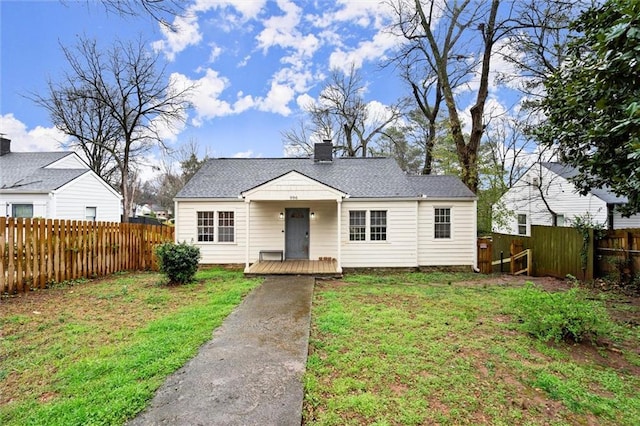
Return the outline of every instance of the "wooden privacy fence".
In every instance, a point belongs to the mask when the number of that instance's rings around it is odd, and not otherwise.
[[[596,254],[596,268],[598,276],[605,276],[611,274],[619,274],[626,275],[629,279],[640,272],[640,229],[609,230],[606,236],[597,241]]]
[[[105,275],[124,270],[145,270],[157,268],[153,250],[154,246],[160,243],[173,240],[174,231],[172,227],[135,224],[62,220],[10,218],[0,217],[0,294],[26,292],[35,288],[44,288],[50,283]]]
[[[531,237],[493,233],[492,238],[492,245],[493,259],[508,258],[518,253],[512,253],[512,242],[516,241],[517,252],[530,249],[532,262],[531,262],[529,274],[535,276],[553,276],[561,278],[571,275],[583,280],[592,280],[594,276],[594,244],[593,231],[590,231],[589,241],[586,247],[587,251],[583,254],[583,240],[582,235],[577,229],[568,227],[531,226]]]
[[[518,252],[528,249],[532,250],[532,276],[552,276],[563,278],[570,274],[582,280],[588,280],[613,274],[622,279],[629,279],[640,273],[640,229],[609,230],[600,240],[595,238],[593,230],[590,230],[586,246],[580,232],[574,228],[566,227],[532,226],[530,237],[493,233],[490,242],[485,242],[491,249],[494,266],[489,270],[482,272],[509,272],[504,266],[507,262],[503,262],[503,270],[501,271],[497,258],[509,259]],[[483,260],[488,256],[484,253]],[[512,266],[508,269],[513,273]]]

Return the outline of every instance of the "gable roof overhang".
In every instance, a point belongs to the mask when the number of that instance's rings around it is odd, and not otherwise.
[[[307,201],[316,200],[328,200],[339,201],[344,198],[348,198],[348,194],[297,171],[293,170],[272,179],[271,179],[249,189],[242,191],[240,195],[245,201],[280,201],[303,200]]]

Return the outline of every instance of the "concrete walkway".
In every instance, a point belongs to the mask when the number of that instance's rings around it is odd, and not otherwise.
[[[128,425],[300,425],[303,395],[302,376],[305,370],[307,355],[311,305],[314,282],[312,277],[284,277],[268,277],[261,286],[252,291],[239,306],[214,333],[213,339],[201,347],[197,356],[168,378],[146,410]]]

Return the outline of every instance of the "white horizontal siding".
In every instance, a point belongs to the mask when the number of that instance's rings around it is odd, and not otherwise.
[[[416,242],[417,220],[417,201],[360,201],[348,199],[342,203],[342,231],[341,235],[342,247],[342,267],[417,267],[417,246]],[[349,241],[349,214],[349,210],[387,210],[387,241],[369,241],[369,229],[367,229],[367,241]]]
[[[400,201],[360,201],[346,199],[341,204],[342,226],[340,236],[342,267],[410,267],[433,265],[443,266],[475,264],[475,204],[471,201],[436,204],[452,208],[452,239],[444,241],[433,239],[433,214],[434,202]],[[176,203],[176,240],[190,242],[201,248],[202,263],[244,263],[246,254],[246,202],[240,201],[181,201]],[[254,201],[250,204],[250,229],[249,262],[253,263],[258,260],[260,250],[285,250],[285,220],[280,220],[280,213],[289,208],[307,208],[314,213],[314,219],[310,219],[310,239],[309,258],[315,260],[321,257],[338,258],[337,211],[338,203],[331,201]],[[232,243],[197,242],[197,211],[235,211],[236,242]],[[370,241],[369,236],[370,230],[367,226],[367,241],[349,241],[349,210],[383,210],[387,212],[387,241]],[[418,226],[418,208],[420,204],[420,223]]]
[[[34,194],[30,193],[16,194],[0,194],[0,214],[9,217],[12,215],[12,204],[33,204],[33,215],[37,218],[45,218],[49,219],[54,218],[51,205],[52,201],[48,194]]]
[[[45,167],[47,168],[64,169],[86,169],[88,165],[80,159],[77,154],[73,153],[64,157],[57,161]]]
[[[241,201],[185,201],[176,203],[175,238],[177,242],[187,242],[200,248],[201,256],[201,263],[210,264],[245,263],[245,202]],[[235,237],[233,243],[197,242],[197,215],[198,211],[234,211]]]
[[[257,200],[267,201],[272,200],[291,200],[289,201],[300,200],[310,201],[317,200],[337,200],[341,198],[341,193],[336,190],[298,173],[291,172],[287,174],[247,192],[245,198],[252,201]]]
[[[473,201],[438,202],[432,201],[420,201],[419,206],[419,222],[418,261],[420,266],[474,266],[476,262],[476,207]],[[435,208],[451,208],[451,239],[435,238]]]
[[[640,214],[636,214],[631,216],[627,218],[623,217],[618,211],[614,211],[614,229],[638,228],[640,228]]]
[[[90,171],[75,179],[55,192],[54,198],[55,206],[55,218],[73,220],[85,220],[86,207],[96,207],[96,221],[120,222],[121,218],[121,200],[98,176]]]
[[[502,196],[499,203],[494,206],[494,218],[496,215],[496,211],[505,209],[512,213],[507,216],[506,223],[502,224],[493,220],[493,231],[508,234],[517,234],[517,214],[527,214],[527,235],[530,235],[530,225],[544,225],[549,226],[553,225],[552,215],[546,205],[545,201],[554,212],[565,217],[565,226],[572,226],[572,221],[578,216],[583,216],[588,212],[595,223],[599,223],[606,226],[607,222],[607,207],[605,202],[590,194],[584,196],[577,193],[574,185],[565,179],[551,172],[547,168],[542,168],[541,185],[542,193],[530,183],[534,177],[540,178],[540,167],[536,166],[526,174],[510,189]]]

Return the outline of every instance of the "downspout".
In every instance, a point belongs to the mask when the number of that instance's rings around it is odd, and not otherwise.
[[[337,201],[337,272],[342,274],[341,259],[341,241],[342,223],[341,225],[342,220],[341,216],[342,198]]]
[[[474,259],[472,267],[473,272],[478,273],[481,271],[478,267],[478,250],[477,237],[478,239],[477,230],[477,199],[475,199],[473,204],[474,216],[474,225],[473,229],[475,230],[475,235],[473,247]]]
[[[250,244],[250,204],[251,204],[250,200],[245,199],[245,258],[245,273],[248,272],[249,268]]]

